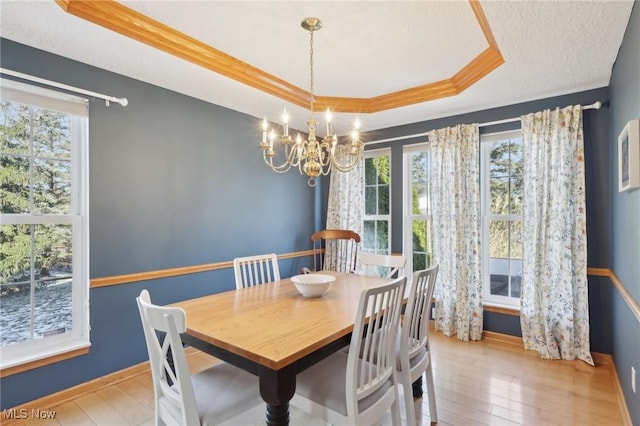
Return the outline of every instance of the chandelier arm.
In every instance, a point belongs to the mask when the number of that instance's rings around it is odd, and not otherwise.
[[[266,149],[263,153],[264,159],[268,166],[278,173],[283,173],[287,171],[292,167],[298,167],[300,162],[300,156],[295,154],[298,148],[295,143],[291,149],[288,144],[284,144],[284,162],[280,165],[274,165],[273,162],[274,156],[271,156],[268,160],[267,158]],[[301,152],[304,152],[304,143],[303,147]]]
[[[329,175],[332,169],[332,165],[330,162],[329,164],[321,169],[321,175],[325,176]]]
[[[295,167],[302,167],[302,159],[306,157],[306,153],[308,149],[308,143],[305,141],[293,147],[291,152],[287,160]]]
[[[358,147],[357,154],[348,153],[346,157],[352,159],[345,163],[341,163],[335,155],[336,153],[330,152],[331,157],[330,160],[333,165],[338,171],[345,172],[351,171],[356,165],[362,156],[362,147]],[[351,147],[343,146],[342,145],[341,149],[351,151]]]
[[[349,154],[349,157],[353,157],[352,161],[351,161],[346,164],[341,163],[334,155],[331,155],[331,163],[338,171],[345,172],[351,171],[359,161],[361,156],[361,151],[360,149],[357,155]]]
[[[334,157],[332,151],[332,146],[329,142],[324,141],[323,142],[319,144],[321,152],[322,152],[322,161],[319,162],[324,166],[329,166],[332,164],[333,160],[332,160]]]
[[[269,158],[268,160],[266,152],[265,150],[263,153],[263,158],[265,162],[274,172],[279,173],[284,173],[288,171],[291,167],[291,163],[287,162],[282,163],[284,164],[278,165],[274,165],[273,162],[273,158]]]

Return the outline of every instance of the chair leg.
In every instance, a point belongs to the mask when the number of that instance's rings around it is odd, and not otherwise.
[[[428,397],[429,402],[430,418],[431,422],[437,422],[438,417],[437,414],[436,402],[434,382],[433,371],[432,369],[431,360],[429,360],[429,363],[426,369],[426,377]]]
[[[399,395],[397,382],[395,383],[394,390],[395,396],[394,401],[391,407],[391,415],[392,425],[395,426],[401,426],[401,422],[399,406]]]
[[[401,377],[403,385],[405,406],[407,418],[407,422],[408,426],[416,426],[415,407],[412,389],[411,376],[410,378],[409,372],[400,372]]]

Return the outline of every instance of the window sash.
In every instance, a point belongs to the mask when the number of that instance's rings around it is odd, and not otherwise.
[[[405,212],[403,222],[403,245],[407,260],[406,271],[409,279],[411,279],[414,269],[414,257],[415,255],[413,243],[413,231],[415,222],[431,222],[431,214],[413,213],[413,186],[414,182],[413,175],[413,158],[412,154],[419,153],[426,153],[429,147],[429,143],[416,143],[418,144],[407,145],[403,147],[403,166],[404,170],[403,177],[403,198],[405,202],[403,207]],[[429,182],[428,178],[428,174],[425,174],[425,182],[420,182],[428,187]],[[429,240],[425,249],[427,255],[432,250],[429,246]],[[429,233],[429,228],[425,231]],[[430,262],[427,258],[426,263]]]
[[[72,269],[71,300],[72,322],[71,330],[62,334],[32,339],[2,347],[2,356],[0,360],[0,368],[7,368],[90,346],[89,331],[89,285],[88,186],[88,100],[57,92],[4,79],[0,79],[3,100],[35,107],[64,113],[70,116],[70,125],[69,136],[71,140],[70,214],[42,214],[38,213],[0,214],[0,224],[5,225],[71,225],[72,234],[71,241]],[[36,157],[32,151],[26,154],[32,162]],[[33,286],[36,281],[32,273],[28,285]]]
[[[363,223],[368,221],[377,222],[386,222],[387,226],[387,233],[386,237],[387,243],[386,248],[382,248],[378,246],[378,229],[376,225],[374,240],[375,247],[366,247],[363,243],[362,247],[363,252],[367,252],[381,254],[391,254],[391,201],[392,197],[391,190],[391,182],[389,182],[389,213],[385,214],[380,214],[378,209],[379,203],[379,190],[380,184],[368,185],[365,183],[364,188],[376,187],[376,214],[367,214],[366,205],[363,208]],[[369,150],[365,151],[364,155],[365,159],[388,156],[390,162],[391,152],[390,148],[380,148],[382,149]],[[367,238],[363,234],[363,242]]]
[[[482,241],[483,269],[482,273],[483,285],[483,304],[490,306],[505,307],[511,309],[520,309],[520,298],[495,294],[491,294],[491,264],[489,238],[490,238],[490,225],[492,222],[499,221],[522,224],[523,219],[523,215],[511,214],[496,214],[491,212],[490,199],[490,146],[492,142],[507,141],[511,139],[521,139],[522,135],[520,130],[495,133],[481,136],[481,194],[482,216]],[[512,280],[511,261],[516,259],[509,258],[509,270],[507,271],[508,289],[511,290],[513,285]]]

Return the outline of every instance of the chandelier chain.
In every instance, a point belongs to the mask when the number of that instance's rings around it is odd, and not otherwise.
[[[313,61],[314,53],[314,32],[312,29],[310,32],[310,108],[311,114],[313,117],[314,107],[314,59]]]

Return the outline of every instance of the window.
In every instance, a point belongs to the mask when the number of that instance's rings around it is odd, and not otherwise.
[[[390,149],[385,149],[365,151],[365,203],[362,250],[369,253],[384,254],[390,254],[390,159]]]
[[[483,135],[481,145],[481,182],[483,221],[483,282],[485,303],[519,308],[522,270],[522,225],[523,203],[523,170],[522,137],[520,131]]]
[[[405,203],[404,209],[406,213],[404,227],[404,251],[407,255],[407,271],[415,271],[425,269],[431,265],[433,259],[432,252],[431,221],[431,209],[428,190],[429,162],[427,144],[418,144],[404,146],[404,183],[405,193],[404,197]]]
[[[52,91],[13,82],[2,80],[2,98],[0,102],[0,344],[2,350],[1,368],[5,368],[89,346],[88,300],[88,215],[87,190],[88,105],[86,100]]]

